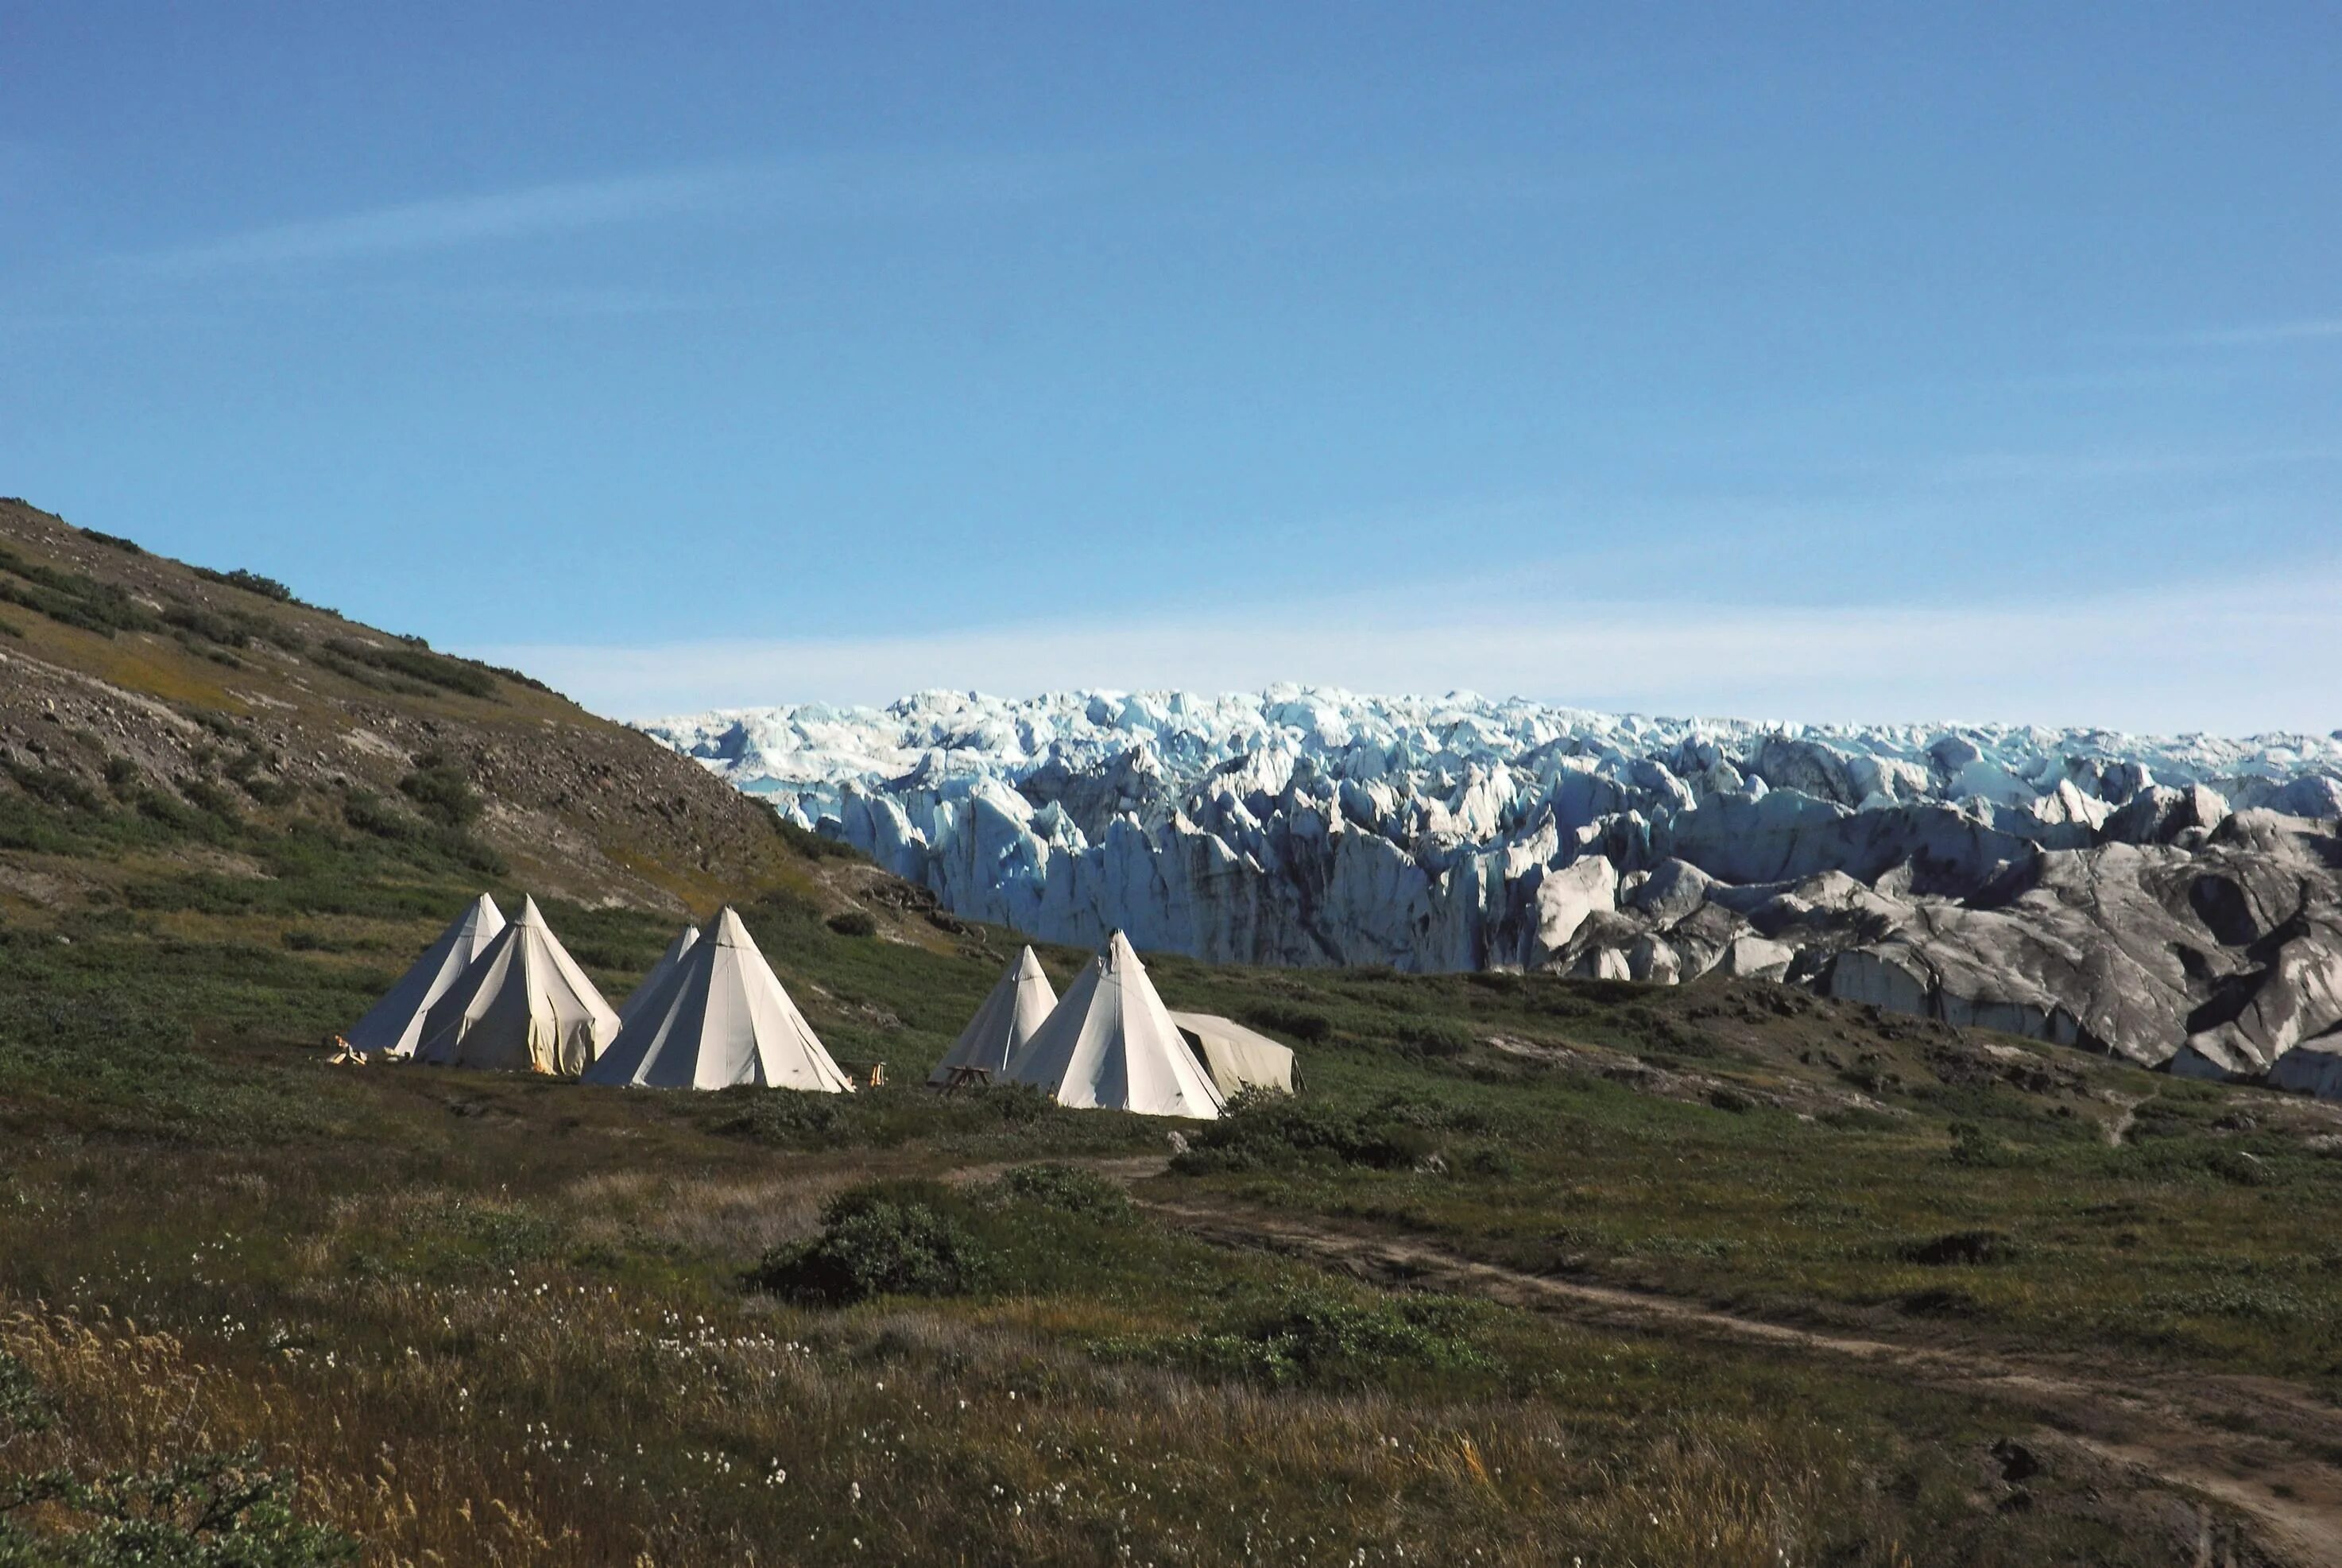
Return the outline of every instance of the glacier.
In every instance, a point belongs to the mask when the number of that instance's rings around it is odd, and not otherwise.
[[[2263,1077],[2315,1087],[2342,1084],[2342,734],[2147,737],[2100,730],[1980,724],[1822,725],[1609,714],[1512,699],[1380,697],[1296,684],[1250,694],[1069,692],[1011,700],[963,692],[922,692],[882,709],[808,704],[716,712],[639,726],[808,827],[848,843],[961,914],[1066,944],[1095,944],[1118,926],[1140,947],[1246,964],[1377,964],[1412,971],[1508,968],[1673,984],[1712,973],[1775,978],[1883,1007],[2082,1044],[2202,1076]]]

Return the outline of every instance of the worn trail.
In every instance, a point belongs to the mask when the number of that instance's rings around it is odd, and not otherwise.
[[[2342,1467],[2327,1455],[2342,1455],[2342,1410],[2280,1380],[2144,1370],[2118,1374],[2105,1367],[1969,1343],[1944,1344],[1796,1326],[1611,1286],[1529,1273],[1458,1256],[1426,1239],[1318,1218],[1184,1200],[1147,1200],[1147,1208],[1174,1224],[1216,1243],[1269,1249],[1376,1280],[1473,1294],[1606,1327],[1665,1332],[1831,1357],[1987,1398],[2026,1413],[2062,1437],[2108,1459],[2225,1503],[2249,1519],[2267,1551],[2296,1568],[2342,1568]]]

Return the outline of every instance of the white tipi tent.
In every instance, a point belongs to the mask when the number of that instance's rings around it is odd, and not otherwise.
[[[1127,939],[1117,930],[1006,1068],[1008,1080],[1036,1085],[1068,1107],[1123,1109],[1150,1114],[1216,1120],[1224,1106],[1223,1097],[1185,1043]]]
[[[505,926],[505,919],[489,896],[483,894],[458,916],[374,1007],[347,1031],[346,1040],[358,1052],[395,1057],[412,1054],[421,1034],[426,1014]]]
[[[958,1068],[979,1069],[994,1081],[1002,1079],[1007,1062],[1048,1017],[1057,1000],[1048,979],[1029,945],[1023,948],[1017,961],[1007,967],[982,1005],[926,1081],[934,1086],[952,1083]]]
[[[656,993],[646,998],[618,1037],[584,1074],[587,1083],[656,1087],[714,1089],[754,1085],[829,1093],[850,1092],[853,1087],[785,991],[736,914],[728,906],[721,910],[697,942],[686,952]]]
[[[646,1003],[658,992],[683,957],[700,938],[696,926],[686,924],[669,945],[662,956],[617,1009],[622,1031]]]
[[[595,1059],[618,1032],[618,1018],[552,933],[532,898],[525,898],[523,909],[428,1012],[415,1053],[415,1060],[432,1064],[575,1075]]]

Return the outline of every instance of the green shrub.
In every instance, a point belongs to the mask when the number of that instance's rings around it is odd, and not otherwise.
[[[826,1145],[846,1125],[846,1114],[833,1096],[774,1091],[764,1086],[721,1091],[718,1099],[738,1101],[737,1108],[712,1124],[716,1133],[788,1146]]]
[[[1955,1232],[1902,1244],[1896,1253],[1904,1261],[1928,1266],[1990,1263],[2008,1261],[2016,1250],[2011,1237],[1999,1231],[1983,1229]]]
[[[1433,1020],[1420,1021],[1409,1020],[1399,1037],[1400,1048],[1408,1054],[1429,1059],[1452,1060],[1466,1055],[1476,1043],[1473,1033],[1462,1025]]]
[[[5,1440],[15,1434],[45,1431],[51,1423],[52,1416],[48,1402],[28,1369],[13,1355],[0,1350],[0,1446],[5,1446]]]
[[[416,759],[415,769],[400,781],[399,791],[415,803],[425,816],[445,827],[459,830],[468,826],[481,814],[482,800],[471,786],[466,772],[459,761],[437,751]]]
[[[1194,1333],[1146,1347],[1116,1346],[1147,1358],[1279,1386],[1299,1383],[1348,1387],[1386,1381],[1399,1373],[1428,1373],[1445,1377],[1462,1372],[1494,1370],[1497,1363],[1466,1337],[1471,1304],[1451,1298],[1430,1296],[1357,1301],[1320,1291],[1304,1289],[1242,1319],[1226,1330]]]
[[[1947,1156],[1953,1164],[1970,1168],[1988,1168],[2009,1164],[2007,1146],[1976,1123],[1962,1121],[1951,1124],[1949,1131],[1953,1139]]]
[[[193,566],[189,569],[197,576],[205,580],[238,588],[279,603],[297,603],[292,591],[281,582],[245,569],[223,571],[199,566]]]
[[[291,1474],[260,1469],[256,1451],[200,1455],[155,1473],[122,1473],[85,1483],[63,1471],[0,1480],[0,1564],[25,1568],[316,1568],[355,1560],[359,1543],[330,1527],[302,1523],[292,1512],[296,1485]],[[39,1526],[19,1524],[17,1515],[37,1515]]]
[[[1511,1151],[1500,1145],[1484,1144],[1468,1149],[1460,1158],[1457,1168],[1466,1174],[1486,1179],[1509,1180],[1520,1174],[1520,1162]]]
[[[1091,1171],[1053,1163],[1022,1166],[1007,1171],[1000,1180],[1000,1188],[1008,1197],[1102,1221],[1120,1221],[1129,1217],[1134,1209],[1127,1193],[1118,1183]]]
[[[871,1185],[841,1193],[824,1209],[824,1232],[809,1243],[771,1250],[748,1276],[749,1284],[806,1305],[838,1306],[886,1294],[946,1296],[968,1293],[987,1282],[992,1267],[990,1257],[959,1223],[945,1212],[941,1195],[916,1186]]]
[[[0,571],[17,580],[0,579],[0,598],[65,624],[111,638],[120,630],[151,630],[159,624],[155,616],[131,598],[125,589],[85,576],[35,564],[5,547],[0,547]]]
[[[76,775],[65,771],[9,762],[3,764],[9,777],[30,796],[48,806],[95,813],[103,807],[96,794]]]
[[[1284,1034],[1306,1044],[1321,1044],[1330,1037],[1333,1028],[1332,1021],[1326,1014],[1309,1008],[1281,1003],[1265,1003],[1247,1009],[1243,1020],[1261,1028]]]
[[[376,837],[395,842],[416,837],[417,824],[383,801],[381,797],[365,790],[352,790],[343,801],[343,817],[349,826]]]
[[[831,839],[801,826],[782,814],[776,804],[768,798],[755,797],[769,814],[778,835],[796,854],[810,859],[862,859],[860,852],[842,841]]]
[[[1173,1158],[1173,1168],[1184,1174],[1271,1169],[1309,1164],[1351,1164],[1380,1169],[1408,1169],[1433,1152],[1433,1142],[1410,1107],[1393,1102],[1362,1112],[1346,1111],[1286,1095],[1246,1093],[1232,1098],[1226,1114],[1189,1134],[1189,1148]]]
[[[826,923],[830,930],[843,935],[866,938],[876,936],[878,926],[874,916],[866,911],[854,908],[830,916]]]
[[[407,642],[393,648],[372,644],[352,638],[337,637],[327,640],[323,663],[345,674],[365,668],[405,676],[415,682],[485,700],[495,697],[498,682],[485,667],[429,651],[426,647]],[[366,679],[362,673],[353,678]]]

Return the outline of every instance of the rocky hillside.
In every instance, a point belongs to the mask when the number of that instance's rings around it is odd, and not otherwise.
[[[2342,734],[2161,739],[1994,726],[1805,727],[1618,717],[1473,698],[1386,699],[1289,687],[1253,695],[1060,694],[1017,703],[936,692],[877,711],[807,705],[706,715],[648,726],[658,738],[937,894],[957,913],[1080,944],[1119,924],[1142,944],[1226,962],[1386,964],[1416,971],[1521,968],[1674,984],[1710,973],[1777,978],[1890,1008],[2113,1051],[2145,1064],[2342,1093]]]
[[[766,809],[634,731],[599,719],[524,675],[451,656],[302,602],[282,585],[247,573],[195,568],[147,553],[128,538],[79,529],[20,500],[0,500],[0,922],[40,921],[65,911],[139,903],[161,878],[174,882],[173,905],[188,904],[191,879],[207,879],[209,905],[232,910],[301,869],[340,864],[381,881],[505,882],[580,905],[625,905],[676,913],[781,885],[833,904],[857,897],[868,869],[804,854]]]

